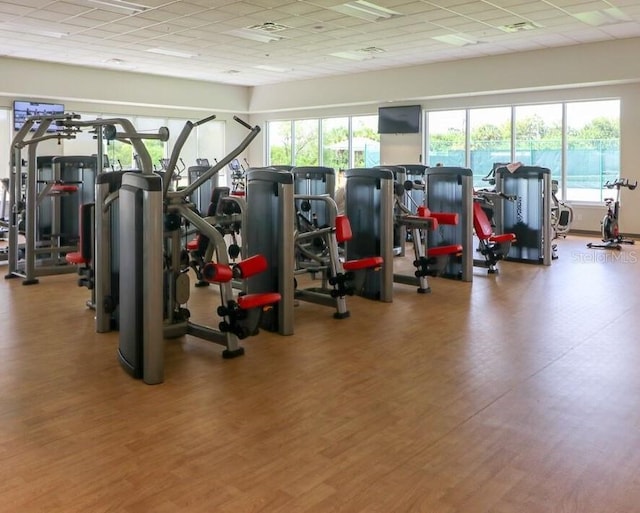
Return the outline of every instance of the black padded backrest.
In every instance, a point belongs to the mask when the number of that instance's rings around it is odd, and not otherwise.
[[[207,216],[213,216],[217,214],[221,199],[230,195],[230,187],[215,187],[212,191],[210,201],[207,212]]]

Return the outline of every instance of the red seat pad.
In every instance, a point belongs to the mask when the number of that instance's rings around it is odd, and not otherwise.
[[[57,193],[73,193],[78,191],[78,187],[76,185],[54,184],[50,190],[50,193],[54,194]]]
[[[429,247],[427,253],[429,257],[434,257],[453,254],[460,253],[463,251],[462,245],[445,245],[447,246]]]
[[[345,215],[337,215],[335,219],[336,239],[338,243],[349,241],[352,237],[352,232],[349,220]]]
[[[507,234],[495,235],[489,237],[489,241],[497,243],[512,242],[516,239],[516,235],[512,233],[505,233]]]
[[[344,262],[343,267],[346,271],[352,271],[365,269],[379,267],[383,264],[384,260],[381,256],[374,256],[356,260],[352,260]]]
[[[197,237],[187,242],[186,247],[187,251],[196,251],[198,250],[199,242],[199,237]]]
[[[457,213],[432,212],[431,211],[431,216],[437,219],[440,224],[449,225],[457,225],[459,221],[459,217]]]
[[[492,229],[491,223],[486,213],[479,202],[473,202],[473,219],[474,229],[477,235],[480,240],[488,240],[492,235]]]
[[[240,309],[245,310],[249,310],[253,308],[274,304],[280,301],[281,297],[279,293],[272,292],[270,293],[259,293],[243,295],[237,298],[237,303]]]
[[[70,252],[65,255],[65,259],[68,263],[76,265],[84,264],[88,263],[88,260],[84,258],[80,252]]]

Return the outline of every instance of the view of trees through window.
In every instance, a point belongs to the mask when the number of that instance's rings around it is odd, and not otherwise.
[[[380,164],[380,139],[377,130],[377,115],[334,118],[268,122],[267,138],[268,142],[268,165],[294,165],[298,166],[321,165],[333,168],[337,171],[355,167],[371,167]]]
[[[480,179],[491,170],[494,163],[519,161],[525,164],[550,168],[553,178],[559,180],[563,197],[571,201],[603,201],[603,184],[620,176],[620,100],[608,100],[559,104],[493,108],[434,112],[428,113],[428,165],[466,166],[474,170],[474,183],[476,187],[487,185]],[[563,131],[563,120],[566,126]]]

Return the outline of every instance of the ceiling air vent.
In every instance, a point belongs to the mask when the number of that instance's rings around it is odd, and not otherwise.
[[[378,47],[372,46],[364,48],[357,50],[364,53],[370,54],[376,54],[383,53],[386,51],[383,49]]]
[[[540,26],[532,22],[528,21],[524,21],[497,27],[506,32],[512,33],[524,31],[532,30],[540,28]]]
[[[265,22],[265,23],[253,25],[245,28],[249,30],[253,30],[258,31],[269,33],[277,32],[291,28],[284,25],[271,22]]]

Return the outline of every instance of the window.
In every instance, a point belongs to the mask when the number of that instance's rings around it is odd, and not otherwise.
[[[550,169],[553,179],[560,181],[562,177],[562,104],[548,104],[550,105],[520,106],[515,108],[515,160],[527,165],[543,167]]]
[[[609,194],[609,191],[603,191],[603,185],[608,181],[620,177],[620,131],[619,127],[620,105],[619,100],[568,103],[566,107],[567,139],[566,180],[567,201],[602,201],[605,194]]]
[[[10,120],[11,111],[8,109],[0,109],[0,162],[4,163],[0,167],[0,178],[8,177],[9,175],[8,165],[3,165],[10,162],[10,145],[12,136]],[[1,211],[0,216],[2,216]]]
[[[318,119],[310,120],[298,120],[294,122],[295,151],[294,156],[296,166],[315,166],[319,164],[319,142]]]
[[[346,116],[342,118],[330,118],[322,120],[322,164],[327,167],[331,167],[337,171],[349,168],[349,120]]]
[[[427,116],[428,134],[428,165],[433,167],[439,164],[452,167],[466,167],[466,110],[456,110],[454,111],[445,111],[429,112]]]
[[[9,109],[0,109],[0,161],[6,165],[0,165],[0,178],[9,178],[9,173],[10,151],[11,133],[10,114],[11,114]],[[3,185],[0,185],[0,207],[4,207],[5,211],[0,211],[0,218],[5,219],[9,217],[9,196],[8,183],[6,190]],[[5,196],[6,193],[6,200],[2,200]]]
[[[427,135],[428,162],[431,167],[439,163],[449,166],[468,166],[474,171],[474,187],[486,186],[480,179],[491,170],[494,163],[519,161],[526,165],[545,167],[551,170],[552,179],[558,180],[560,197],[570,201],[601,202],[606,192],[602,190],[605,183],[620,177],[620,100],[615,100],[581,102],[429,112],[427,116]],[[469,159],[464,158],[468,151]]]
[[[494,108],[473,109],[469,111],[470,151],[470,167],[474,174],[474,187],[482,187],[487,185],[481,179],[492,171],[494,162],[511,162],[511,107],[506,107]]]
[[[377,132],[378,128],[377,114],[373,116],[357,116],[352,118],[352,144],[351,149],[352,155],[351,157],[352,167],[372,167],[380,164],[380,137]]]
[[[166,143],[157,139],[143,139],[143,142],[150,155],[153,166],[157,168],[160,167],[161,160],[166,157]],[[134,120],[134,126],[138,132],[149,134],[157,134],[159,128],[166,125],[166,119],[158,118],[149,118],[139,117]]]
[[[195,158],[207,159],[211,165],[215,164],[216,160],[220,160],[226,156],[225,141],[225,121],[210,121],[201,125],[196,128],[196,133],[192,133],[191,137],[196,140],[196,154],[194,159],[187,165],[196,165]],[[225,186],[229,184],[228,176],[229,172],[228,168],[219,172],[219,176],[217,182],[218,186]]]
[[[272,165],[292,165],[292,125],[291,121],[273,121],[268,123],[268,129],[267,133],[268,139],[269,156],[268,163]]]
[[[377,132],[377,115],[365,116],[289,121],[272,121],[267,123],[267,131],[268,165],[323,165],[338,170],[353,167],[372,167],[380,164],[380,138]],[[294,151],[292,154],[292,138],[294,142]]]

